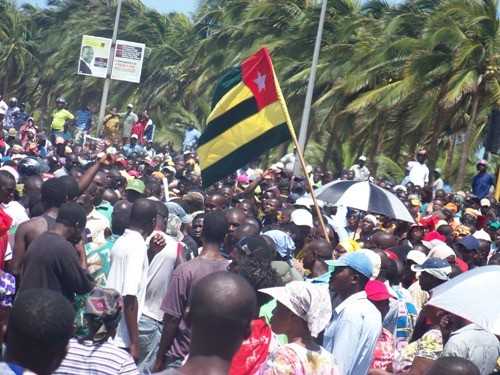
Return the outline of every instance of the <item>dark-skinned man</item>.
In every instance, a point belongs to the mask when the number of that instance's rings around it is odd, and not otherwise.
[[[228,263],[220,253],[220,249],[224,241],[228,227],[223,211],[214,211],[206,214],[202,234],[203,248],[198,257],[182,264],[174,270],[167,292],[161,307],[164,313],[162,335],[156,361],[153,370],[160,371],[167,367],[175,368],[180,366],[188,353],[191,340],[191,331],[185,319],[185,314],[193,289],[202,278],[210,274],[227,269]]]
[[[123,315],[117,330],[114,342],[117,346],[128,350],[136,361],[139,357],[138,322],[144,306],[146,293],[148,268],[147,245],[145,240],[152,232],[156,224],[157,209],[154,201],[142,198],[135,201],[132,206],[129,225],[122,236],[118,238],[111,250],[111,265],[107,281],[107,287],[117,290],[124,299]]]
[[[332,319],[324,334],[323,346],[330,351],[337,362],[341,373],[348,375],[366,374],[371,364],[372,358],[378,338],[382,329],[382,321],[381,314],[368,299],[364,289],[373,272],[373,266],[369,258],[365,254],[355,252],[344,255],[334,262],[335,269],[330,278],[330,289],[334,294]]]
[[[332,258],[333,250],[331,245],[325,239],[316,239],[306,244],[303,251],[304,252],[303,263],[304,268],[310,271],[308,281],[315,283],[321,283],[328,284],[330,279],[331,273],[333,266]],[[326,263],[330,261],[330,265]]]

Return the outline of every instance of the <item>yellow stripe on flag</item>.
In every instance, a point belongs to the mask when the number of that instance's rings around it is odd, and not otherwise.
[[[253,140],[276,126],[286,122],[286,116],[279,101],[269,105],[254,115],[245,119],[232,127],[209,142],[198,148],[198,153],[200,161],[200,165],[202,170],[207,168],[236,150],[245,144]]]
[[[495,194],[495,198],[497,202],[500,201],[500,168],[498,169],[497,180]]]
[[[207,119],[207,123],[209,123],[213,120],[236,106],[243,101],[250,98],[254,96],[251,90],[242,82],[240,82],[228,92],[219,100]]]

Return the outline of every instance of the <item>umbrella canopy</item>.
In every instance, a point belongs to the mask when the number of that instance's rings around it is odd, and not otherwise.
[[[461,274],[456,277],[433,289],[431,298],[428,304],[444,310],[461,317],[474,323],[498,336],[500,333],[500,300],[496,293],[497,288],[500,284],[500,266],[495,265],[479,267]]]
[[[407,208],[396,195],[367,181],[360,182],[352,181],[334,181],[323,186],[315,191],[317,198],[332,205],[348,207],[372,213],[383,215],[387,217],[411,223],[415,222]]]

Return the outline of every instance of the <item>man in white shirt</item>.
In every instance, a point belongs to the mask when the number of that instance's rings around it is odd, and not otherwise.
[[[355,164],[349,169],[354,172],[354,181],[366,181],[368,180],[370,176],[370,172],[368,168],[365,165],[367,158],[363,155],[358,158],[357,164]]]
[[[168,288],[173,270],[184,261],[182,244],[170,236],[165,233],[167,226],[169,213],[165,204],[159,201],[155,201],[157,210],[156,225],[155,229],[145,242],[150,245],[148,251],[149,266],[147,278],[147,282],[145,302],[142,315],[139,321],[139,342],[140,348],[139,369],[142,371],[149,371],[154,364],[163,328],[163,312],[161,309],[161,304]]]
[[[141,198],[134,202],[131,212],[130,224],[121,237],[117,239],[111,250],[111,264],[106,287],[117,290],[123,298],[124,302],[122,317],[113,343],[119,347],[127,349],[136,361],[139,357],[138,322],[144,308],[149,264],[147,254],[146,238],[150,235],[156,225],[156,206],[153,201]]]
[[[420,149],[417,154],[416,161],[412,161],[408,162],[407,168],[409,171],[408,179],[416,186],[423,187],[429,182],[429,170],[425,162],[427,157],[427,153],[425,149]]]

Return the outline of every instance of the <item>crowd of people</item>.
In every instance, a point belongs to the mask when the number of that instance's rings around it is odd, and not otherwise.
[[[123,114],[114,107],[105,119],[103,140],[87,139],[94,124],[88,107],[71,113],[59,97],[48,130],[44,131],[15,99],[0,102],[0,343],[4,344],[0,374],[113,374],[348,375],[379,374],[488,375],[500,371],[500,338],[473,321],[427,304],[437,286],[479,267],[500,266],[500,205],[494,198],[494,178],[489,174],[487,161],[481,160],[468,190],[454,191],[443,181],[439,168],[429,173],[424,148],[407,165],[404,181],[383,180],[372,175],[362,154],[353,166],[342,171],[337,180],[369,181],[394,193],[407,206],[416,223],[409,223],[373,213],[325,204],[321,206],[322,226],[310,199],[306,177],[293,175],[293,154],[266,168],[256,161],[206,189],[202,188],[199,161],[195,151],[200,132],[188,124],[182,146],[153,144],[154,125],[146,112],[136,115],[131,104]],[[337,179],[331,172],[312,166],[307,172],[316,189]],[[495,285],[476,285],[492,289],[492,299],[496,299]]]

